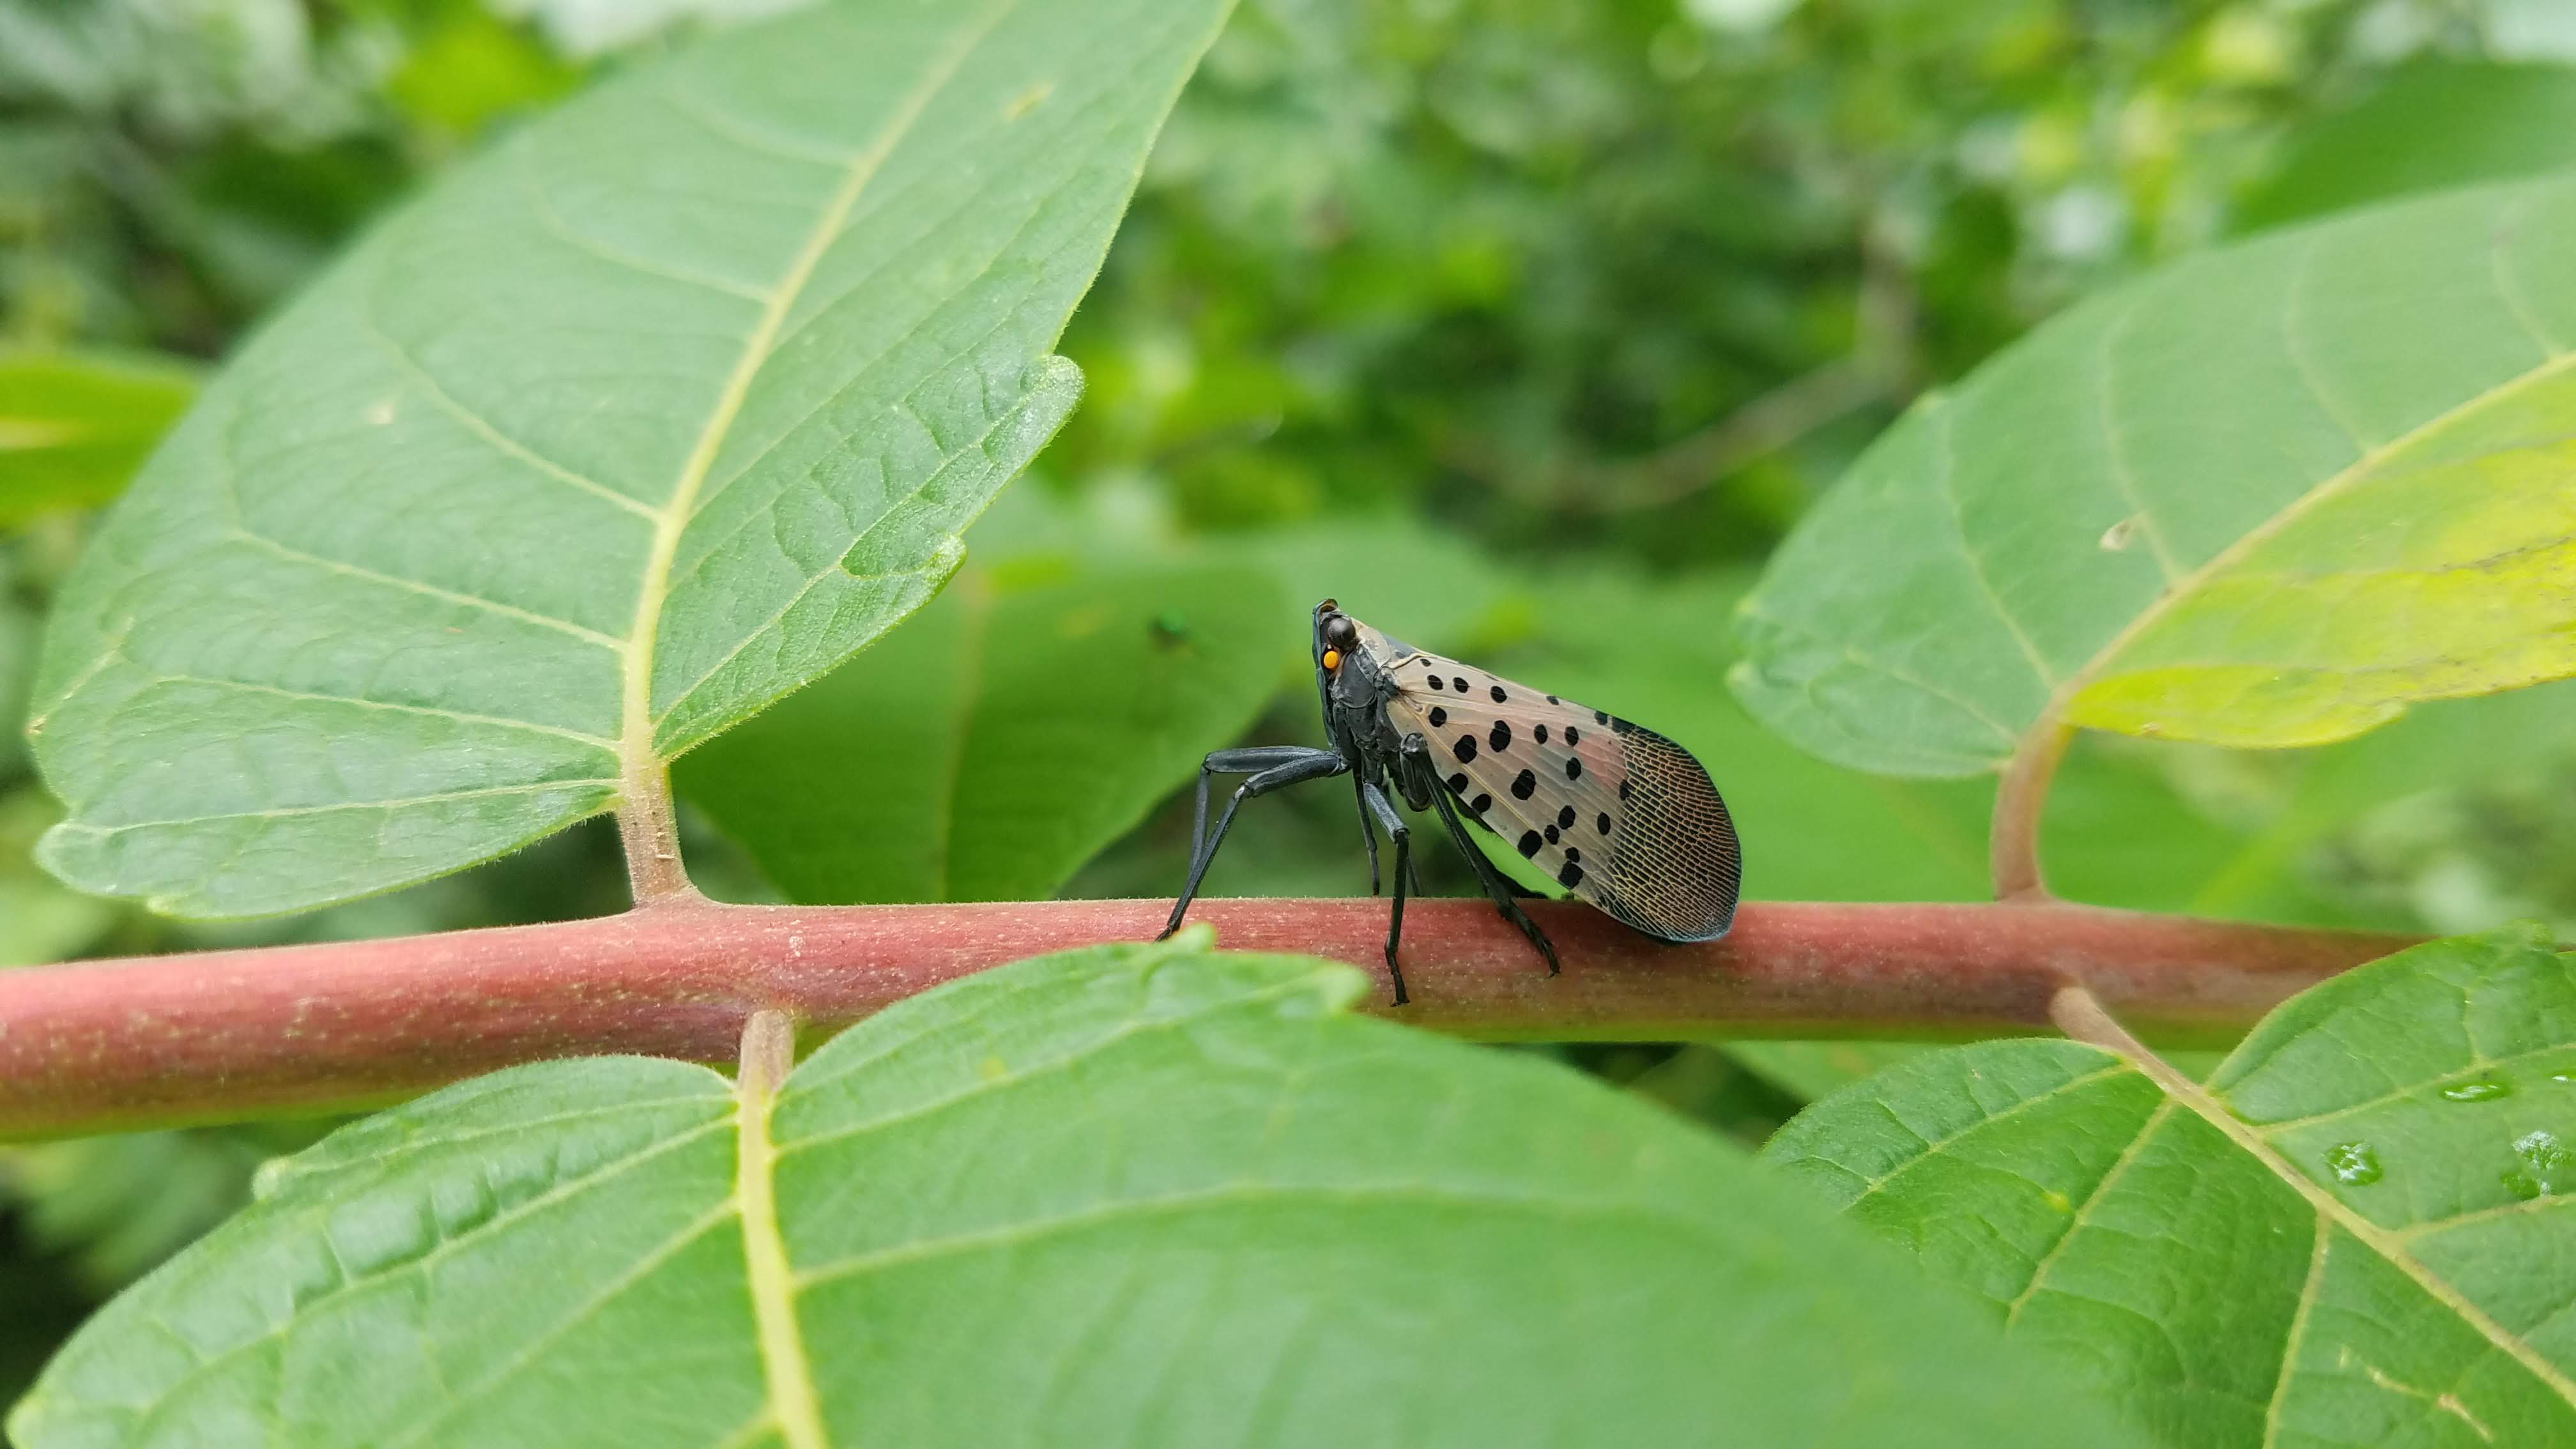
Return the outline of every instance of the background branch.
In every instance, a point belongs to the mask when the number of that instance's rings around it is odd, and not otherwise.
[[[815,908],[724,906],[685,894],[620,916],[560,924],[345,943],[104,961],[0,972],[0,1133],[70,1132],[367,1106],[521,1061],[633,1051],[722,1063],[734,1059],[749,1014],[770,1007],[818,1028],[836,1027],[973,970],[1060,948],[1149,938],[1168,906],[1157,900]],[[2055,992],[2079,984],[2142,1035],[2181,1045],[2224,1040],[2323,976],[2411,944],[2410,938],[2244,925],[2061,904],[1746,904],[1726,941],[1702,946],[1661,946],[1578,904],[1529,903],[1561,949],[1564,976],[1546,978],[1525,942],[1482,901],[1425,900],[1408,910],[1405,961],[1416,1004],[1394,1012],[1381,985],[1362,1005],[1413,1025],[1487,1039],[1653,1040],[1742,1035],[1955,1037],[2047,1031]],[[1381,980],[1382,901],[1207,900],[1193,910],[1228,948],[1318,953],[1362,965]]]

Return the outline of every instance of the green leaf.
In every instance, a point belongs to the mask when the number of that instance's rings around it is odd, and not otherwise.
[[[2041,719],[2144,735],[2251,746],[2309,745],[2362,733],[2420,700],[2488,692],[2576,673],[2576,444],[2569,441],[2576,389],[2576,179],[2471,190],[2364,212],[2197,256],[2073,310],[1901,420],[1791,535],[1738,621],[1748,654],[1732,682],[1753,713],[1827,758],[1879,772],[1943,775],[1994,769]]]
[[[2576,1340],[2563,1309],[2576,1293],[2576,1257],[2567,1253],[2576,1178],[2576,964],[2531,928],[2431,943],[2326,982],[2277,1009],[2198,1089],[2158,1061],[2141,1067],[2090,1046],[2061,1041],[1999,1042],[1933,1053],[1816,1105],[1781,1131],[1764,1156],[1814,1183],[1861,1223],[1914,1249],[1931,1270],[1989,1299],[2018,1339],[2050,1350],[2069,1373],[2120,1400],[2164,1443],[2214,1449],[2229,1445],[2550,1444],[2576,1440]]]
[[[223,370],[117,510],[64,591],[38,681],[38,760],[72,814],[46,841],[45,862],[70,882],[191,914],[240,915],[312,906],[455,870],[612,806],[674,755],[825,673],[931,597],[961,559],[960,533],[1074,405],[1078,373],[1048,351],[1097,268],[1157,126],[1227,10],[1226,0],[876,6],[851,1],[740,29],[619,77],[523,129],[376,231]]]
[[[0,352],[0,528],[48,511],[88,507],[118,494],[197,389],[197,371],[174,358],[105,352],[29,353]]]
[[[1014,579],[1028,569],[967,570],[942,596],[848,666],[682,759],[674,784],[744,845],[791,900],[812,903],[1025,899],[1047,896],[1195,770],[1204,754],[1236,738],[1271,695],[1303,636],[1299,618],[1269,581],[1233,568],[1162,566]]]
[[[2397,70],[2359,104],[2311,124],[2296,137],[2281,168],[2237,209],[2237,223],[2244,231],[2271,227],[2410,193],[2531,176],[2576,165],[2576,68],[2423,57]]]
[[[1711,1441],[1769,1445],[2110,1445],[2128,1440],[2000,1346],[1969,1309],[1665,1111],[1525,1055],[1475,1048],[1341,1013],[1363,978],[1311,959],[1215,955],[1199,932],[1172,944],[1069,952],[980,975],[898,1005],[823,1046],[772,1100],[695,1066],[631,1058],[534,1065],[464,1084],[340,1132],[269,1174],[262,1200],[99,1314],[66,1348],[10,1422],[23,1448],[208,1438],[302,1443],[901,1444],[1476,1444]]]

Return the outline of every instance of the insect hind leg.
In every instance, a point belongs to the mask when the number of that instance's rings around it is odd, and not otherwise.
[[[1372,788],[1362,774],[1354,774],[1355,791],[1358,797],[1359,821],[1366,847],[1370,876],[1370,892],[1373,897],[1381,893],[1380,857],[1377,835],[1371,824],[1369,792]]]
[[[1360,787],[1362,802],[1387,832],[1395,847],[1394,891],[1389,933],[1384,948],[1384,956],[1393,986],[1395,1006],[1407,1005],[1408,997],[1398,955],[1408,883],[1411,876],[1410,849],[1410,830],[1381,788],[1363,781]]]
[[[1446,792],[1433,794],[1434,804],[1455,843],[1477,872],[1486,891],[1503,917],[1517,927],[1541,954],[1552,977],[1560,973],[1560,963],[1551,943],[1545,934],[1519,905],[1513,883],[1477,848],[1464,829]]]

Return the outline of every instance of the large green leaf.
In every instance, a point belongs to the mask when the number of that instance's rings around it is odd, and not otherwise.
[[[2055,1041],[2000,1042],[1930,1054],[1814,1106],[1777,1136],[1765,1155],[1820,1187],[1859,1221],[1913,1248],[1931,1269],[1989,1299],[2019,1339],[2049,1348],[2070,1372],[2120,1400],[2165,1443],[2188,1446],[2547,1445],[2576,1440],[2576,1087],[2576,961],[2554,952],[2543,932],[2519,930],[2431,943],[2327,982],[2276,1010],[2200,1088],[2087,1045]]]
[[[2311,124],[2295,138],[2280,169],[2237,209],[2237,225],[2248,230],[2274,226],[2405,194],[2533,175],[2576,165],[2576,67],[2424,58],[2400,68],[2358,104]]]
[[[309,906],[452,870],[614,805],[673,755],[819,676],[928,599],[960,561],[959,533],[1073,406],[1078,374],[1048,350],[1098,265],[1157,126],[1227,10],[1227,0],[1116,0],[1097,6],[850,1],[729,33],[614,80],[518,133],[377,231],[225,368],[121,504],[64,593],[39,679],[39,762],[73,813],[47,840],[46,863],[72,882],[192,914],[245,914]]]
[[[771,1097],[681,1063],[615,1058],[520,1068],[451,1089],[336,1134],[275,1172],[261,1201],[101,1313],[67,1347],[10,1423],[24,1449],[106,1442],[1072,1445],[1695,1443],[1798,1446],[2121,1444],[2122,1434],[1999,1346],[1969,1308],[1753,1170],[1746,1157],[1653,1108],[1528,1056],[1485,1051],[1342,1013],[1363,978],[1321,961],[1212,954],[1198,934],[1167,946],[1103,948],[1021,963],[905,1002],[828,1043]]]
[[[1302,620],[1266,577],[1214,566],[1042,569],[1036,565],[968,570],[935,602],[831,676],[687,756],[674,772],[676,786],[743,844],[791,900],[813,903],[1020,899],[1047,896],[1196,768],[1204,753],[1232,741],[1272,693],[1303,638]]]
[[[2476,189],[2361,212],[2194,257],[2070,312],[1899,421],[1792,535],[1738,621],[1748,652],[1733,681],[1752,712],[1812,750],[1869,770],[1937,776],[1993,769],[2042,718],[2144,735],[2259,746],[2311,744],[2359,734],[2419,700],[2490,691],[2576,673],[2576,285],[2576,179]]]
[[[117,495],[195,392],[196,370],[174,359],[106,353],[0,353],[0,527],[16,523],[41,512],[92,505]]]

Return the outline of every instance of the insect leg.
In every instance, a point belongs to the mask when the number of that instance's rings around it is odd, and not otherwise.
[[[1385,829],[1395,846],[1396,854],[1392,916],[1384,953],[1394,988],[1394,1005],[1405,1005],[1408,999],[1398,955],[1408,880],[1411,874],[1409,854],[1409,829],[1383,791],[1377,786],[1363,782],[1361,788],[1362,801]]]
[[[1213,751],[1204,757],[1197,781],[1190,852],[1190,859],[1195,868],[1205,840],[1209,779],[1213,773],[1254,774],[1325,752],[1299,746],[1254,746]]]
[[[1369,784],[1363,776],[1354,773],[1355,790],[1358,795],[1359,817],[1369,861],[1372,897],[1378,895],[1381,889],[1378,840],[1370,820]]]
[[[1511,883],[1474,844],[1459,821],[1446,792],[1433,795],[1434,803],[1458,848],[1466,855],[1501,914],[1521,930],[1546,960],[1550,976],[1560,974],[1558,958],[1546,936],[1518,905]]]
[[[1215,772],[1250,772],[1250,777],[1237,787],[1213,829],[1195,849],[1188,879],[1158,940],[1171,936],[1177,929],[1242,801],[1296,783],[1343,773],[1350,768],[1349,762],[1336,752],[1289,746],[1276,746],[1214,752],[1208,756],[1201,773],[1201,815],[1203,819],[1206,777]]]

